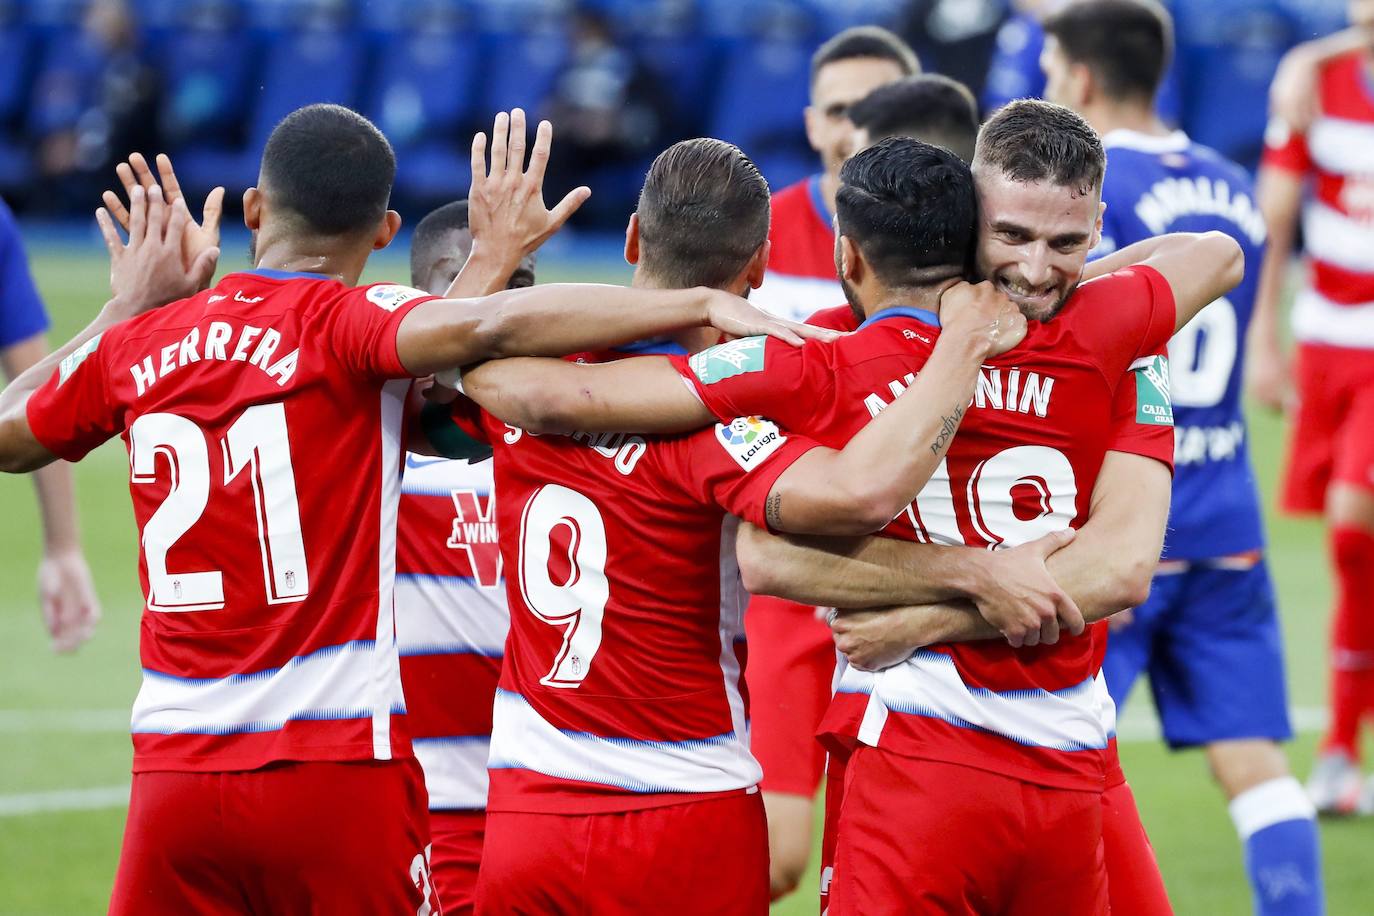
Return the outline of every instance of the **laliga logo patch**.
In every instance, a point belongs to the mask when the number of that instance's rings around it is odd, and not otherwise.
[[[737,418],[728,424],[718,424],[717,433],[723,448],[741,468],[748,470],[761,463],[781,446],[785,439],[776,425],[768,420],[753,416]]]
[[[402,305],[412,300],[430,295],[422,291],[408,286],[385,284],[371,287],[367,290],[366,295],[367,300],[388,312],[393,312]]]

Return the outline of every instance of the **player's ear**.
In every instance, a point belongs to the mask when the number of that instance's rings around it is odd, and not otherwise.
[[[395,237],[401,226],[402,220],[400,214],[393,210],[387,210],[382,222],[378,227],[372,246],[373,250],[380,250],[388,246]]]
[[[1105,201],[1100,201],[1098,207],[1097,215],[1091,240],[1090,249],[1095,249],[1101,241],[1104,224],[1104,216],[1107,205]]]
[[[260,228],[263,202],[262,194],[257,187],[250,187],[244,191],[242,201],[245,227],[251,231],[256,231]]]
[[[750,288],[757,289],[761,286],[764,279],[771,250],[771,240],[765,239],[763,243],[756,251],[747,268],[747,277]]]
[[[1073,107],[1080,110],[1094,100],[1099,88],[1092,72],[1086,64],[1078,63],[1072,63],[1070,71],[1072,78],[1070,87],[1074,101]]]
[[[626,229],[624,251],[624,260],[631,265],[638,265],[640,258],[640,237],[639,224],[637,212],[631,213]]]
[[[820,112],[813,106],[807,106],[804,110],[804,121],[807,138],[809,144],[814,151],[820,152],[821,148],[816,135],[819,125],[818,123],[822,116]]]
[[[851,283],[858,283],[863,272],[862,263],[862,256],[851,238],[841,235],[837,240],[838,261],[837,266],[840,278]]]

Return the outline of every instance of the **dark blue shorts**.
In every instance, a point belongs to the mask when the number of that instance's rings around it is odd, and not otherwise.
[[[1200,561],[1181,572],[1156,574],[1148,602],[1135,610],[1133,623],[1110,635],[1103,669],[1108,689],[1120,710],[1139,676],[1147,672],[1166,741],[1173,748],[1196,746],[1227,739],[1262,738],[1285,740],[1291,737],[1281,642],[1274,591],[1264,561],[1246,569],[1223,568]]]

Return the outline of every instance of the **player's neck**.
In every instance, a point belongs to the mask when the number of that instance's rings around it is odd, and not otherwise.
[[[717,329],[710,327],[688,328],[669,333],[665,337],[680,346],[689,353],[696,353],[720,342],[721,334]],[[645,289],[680,289],[680,286],[660,282],[640,266],[636,266],[631,282],[632,288]],[[746,290],[730,288],[725,291],[740,296]]]
[[[336,242],[322,242],[316,239],[283,238],[278,240],[260,238],[255,255],[254,268],[294,272],[314,273],[332,277],[349,286],[357,285],[370,251],[343,250]]]
[[[863,298],[863,309],[866,317],[870,317],[883,311],[894,308],[910,308],[924,310],[938,315],[942,293],[954,282],[950,281],[931,286],[898,288],[883,288],[874,290],[872,294]]]
[[[1116,130],[1124,130],[1152,136],[1166,136],[1172,133],[1171,129],[1161,121],[1151,106],[1114,104],[1108,105],[1091,106],[1081,111],[1085,118],[1098,134],[1103,137]]]

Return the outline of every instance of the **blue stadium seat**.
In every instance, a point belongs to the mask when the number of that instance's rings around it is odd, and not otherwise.
[[[717,90],[716,79],[718,69],[714,64],[717,52],[715,44],[700,34],[688,32],[639,34],[633,37],[631,43],[640,60],[654,73],[673,106],[673,120],[679,127],[679,133],[699,133],[705,129],[702,100],[712,98]]]
[[[179,153],[178,168],[190,186],[200,191],[221,183],[234,195],[255,182],[261,151],[273,127],[288,113],[310,103],[331,102],[357,108],[365,58],[363,35],[350,30],[312,30],[282,33],[266,47],[258,71],[260,82],[257,92],[249,99],[251,115],[245,146],[236,150],[210,145],[189,148]]]
[[[100,76],[107,59],[105,52],[74,29],[65,29],[54,33],[45,43],[30,94],[26,129],[34,139],[74,126],[81,113],[94,102]]]
[[[487,35],[484,40],[484,64],[480,83],[482,89],[478,109],[479,120],[485,121],[497,111],[521,106],[528,112],[538,112],[551,90],[558,73],[562,70],[568,53],[566,32],[558,29],[528,33],[496,33]]]
[[[162,119],[161,126],[170,149],[177,149],[200,138],[217,137],[226,143],[241,135],[247,114],[250,86],[258,71],[254,36],[245,29],[230,26],[223,28],[208,27],[178,30],[175,39],[163,42],[157,55],[159,72],[163,82]]]
[[[812,43],[809,39],[768,39],[758,42],[738,43],[728,50],[720,71],[719,86],[708,134],[737,144],[750,156],[761,162],[805,155],[808,148],[805,140],[802,111],[809,102],[809,68]]]

